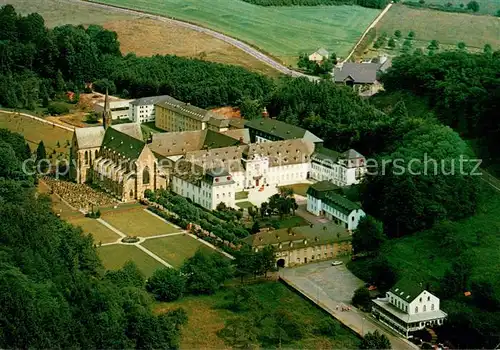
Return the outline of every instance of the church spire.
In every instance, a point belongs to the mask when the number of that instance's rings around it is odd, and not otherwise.
[[[112,115],[109,102],[108,90],[106,87],[106,92],[104,106],[103,117],[102,115],[103,121],[103,125],[106,130],[112,123]]]

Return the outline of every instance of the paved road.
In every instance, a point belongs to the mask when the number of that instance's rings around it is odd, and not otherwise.
[[[313,81],[319,80],[319,77],[309,76],[299,72],[292,70],[271,58],[249,45],[241,41],[226,35],[201,26],[167,17],[145,13],[140,11],[113,6],[87,0],[66,0],[69,2],[77,3],[108,10],[111,11],[125,13],[138,16],[137,15],[164,22],[177,25],[197,31],[201,32],[221,40],[238,48],[257,59],[265,63],[284,74],[296,77],[306,77]]]
[[[353,307],[350,311],[341,311],[341,306],[350,304],[350,300],[356,288],[364,284],[363,282],[351,273],[344,265],[338,266],[331,266],[331,262],[326,262],[316,263],[302,266],[295,268],[285,268],[280,271],[280,278],[340,321],[345,325],[361,335],[378,330],[386,335],[389,339],[393,349],[412,350],[419,349],[416,346],[404,339],[388,328],[374,320],[371,315],[366,314]]]

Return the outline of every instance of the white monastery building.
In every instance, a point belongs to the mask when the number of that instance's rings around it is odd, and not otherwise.
[[[380,298],[373,300],[372,313],[374,317],[399,333],[408,338],[411,333],[429,327],[442,325],[447,316],[445,312],[440,309],[440,299],[414,282],[402,280],[387,292],[385,298]]]

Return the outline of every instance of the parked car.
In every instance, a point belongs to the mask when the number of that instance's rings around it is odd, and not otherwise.
[[[344,263],[341,261],[334,261],[330,264],[333,266],[336,266],[341,265]]]

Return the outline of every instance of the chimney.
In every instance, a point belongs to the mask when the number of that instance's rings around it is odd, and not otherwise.
[[[243,137],[240,137],[239,139],[239,143],[242,144],[244,143]]]
[[[269,116],[269,114],[266,107],[265,106],[262,112],[263,119],[264,118],[268,118]]]

